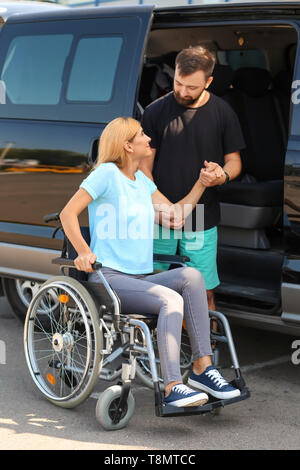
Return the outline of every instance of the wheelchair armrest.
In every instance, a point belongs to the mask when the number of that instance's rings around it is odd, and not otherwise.
[[[175,255],[159,254],[154,254],[153,257],[153,261],[155,262],[168,263],[182,265],[182,266],[186,264],[186,263],[190,261],[190,258],[186,256]]]
[[[57,264],[61,266],[65,266],[73,268],[77,269],[76,268],[74,262],[74,260],[60,257],[61,258],[56,258],[52,260],[53,265],[54,264]],[[103,265],[99,262],[95,262],[92,266],[93,269],[96,270],[101,268],[102,266]]]

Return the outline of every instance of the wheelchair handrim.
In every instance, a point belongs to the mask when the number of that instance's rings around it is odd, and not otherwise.
[[[73,292],[80,298],[80,293],[72,285],[72,291],[66,283],[61,282],[59,283],[52,283],[50,288],[59,289],[63,286],[64,289],[75,302],[80,311],[81,317],[83,320],[86,333],[86,339],[88,347],[87,352],[86,362],[81,379],[74,389],[68,395],[61,397],[56,396],[47,385],[40,372],[37,362],[33,345],[33,341],[29,341],[33,335],[34,325],[34,320],[37,313],[38,302],[49,287],[49,285],[41,287],[37,295],[32,300],[29,306],[28,313],[26,317],[24,336],[25,355],[28,367],[34,382],[43,394],[48,398],[55,401],[60,402],[68,401],[76,396],[80,390],[89,372],[91,359],[92,341],[90,328],[88,323],[88,319],[83,307],[77,300]]]

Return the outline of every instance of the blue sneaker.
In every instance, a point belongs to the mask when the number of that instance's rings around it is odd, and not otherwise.
[[[222,376],[219,371],[212,366],[208,366],[202,374],[198,375],[192,371],[188,380],[188,384],[200,390],[202,390],[208,393],[216,398],[223,399],[228,399],[240,396],[240,390],[235,388],[228,383]]]
[[[197,406],[202,406],[208,401],[208,397],[206,393],[202,393],[196,392],[190,388],[183,384],[178,384],[173,386],[170,393],[168,397],[164,397],[163,403],[178,407]]]

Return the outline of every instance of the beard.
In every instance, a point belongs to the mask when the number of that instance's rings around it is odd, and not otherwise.
[[[189,96],[187,96],[186,98],[182,98],[174,89],[174,96],[178,104],[188,107],[189,106],[191,106],[198,101],[204,90],[204,88],[199,95],[197,97],[193,98]]]

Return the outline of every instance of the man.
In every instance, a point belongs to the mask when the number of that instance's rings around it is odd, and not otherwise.
[[[142,121],[144,132],[151,137],[152,156],[144,160],[141,170],[154,181],[158,188],[170,201],[175,202],[183,198],[190,191],[201,171],[201,180],[206,189],[198,204],[204,204],[204,227],[199,227],[194,209],[192,221],[192,233],[183,232],[180,240],[171,232],[171,236],[166,239],[163,227],[159,227],[159,238],[154,241],[154,253],[174,254],[178,252],[189,257],[191,261],[187,264],[200,270],[205,280],[209,310],[215,310],[215,306],[213,290],[219,283],[217,268],[217,228],[220,218],[220,208],[217,187],[237,177],[241,171],[240,149],[244,148],[244,140],[237,116],[227,103],[207,90],[213,79],[212,74],[215,63],[214,55],[203,47],[197,46],[182,50],[176,57],[173,91],[153,102],[145,110]]]

